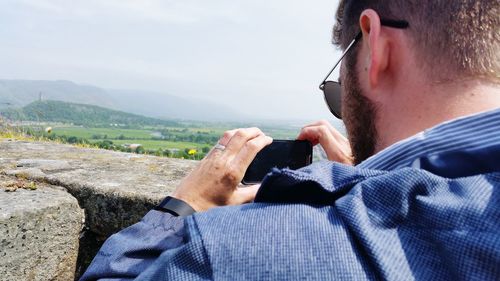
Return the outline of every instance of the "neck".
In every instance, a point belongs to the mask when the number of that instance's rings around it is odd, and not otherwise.
[[[449,85],[443,85],[433,86],[423,89],[420,87],[406,87],[405,91],[400,91],[404,95],[399,95],[399,99],[394,101],[394,105],[398,104],[398,107],[391,106],[389,110],[382,110],[378,116],[377,125],[377,130],[379,134],[375,154],[397,142],[412,136],[424,130],[432,127],[444,122],[458,118],[500,108],[500,85],[477,81],[465,81]],[[418,92],[412,92],[407,90],[409,88],[414,89],[418,89]]]

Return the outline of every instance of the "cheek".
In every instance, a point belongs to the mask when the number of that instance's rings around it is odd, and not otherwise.
[[[355,79],[350,79],[355,81],[357,90],[365,97],[369,98],[369,75],[370,55],[369,50],[366,45],[362,44],[359,50],[356,55],[356,63],[353,65],[351,65],[350,71],[345,70],[346,75],[355,76]]]
[[[369,90],[369,73],[367,65],[363,59],[363,63],[359,63],[356,68],[357,80],[357,86],[363,96],[367,97],[366,93],[367,94]]]

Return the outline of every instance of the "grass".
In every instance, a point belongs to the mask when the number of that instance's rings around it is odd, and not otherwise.
[[[1,126],[3,124],[0,124],[0,135],[0,139],[13,139],[23,141],[38,141],[43,140],[43,138],[31,136],[24,133],[17,129],[13,127],[7,126]]]
[[[151,139],[153,131],[151,130],[130,129],[112,128],[97,128],[75,127],[53,127],[53,132],[58,135],[74,136],[76,137],[88,139],[90,140],[93,136],[98,135],[107,135],[107,139],[113,139],[123,135],[129,138],[144,139]]]
[[[0,139],[18,139],[25,140],[26,138],[26,137],[19,133],[13,131],[7,130],[1,130],[0,133]]]
[[[96,128],[74,127],[57,127],[52,130],[57,135],[73,136],[86,139],[91,143],[99,142],[105,140],[111,140],[115,145],[132,144],[140,144],[147,150],[170,149],[177,149],[181,150],[194,148],[199,150],[203,147],[212,145],[189,142],[177,142],[162,140],[154,140],[152,134],[156,130],[152,129],[132,129],[110,128]],[[188,129],[188,133],[194,133],[192,132],[202,131],[202,129],[193,128]],[[94,136],[104,136],[105,134],[108,138],[103,138],[93,139]],[[121,139],[115,139],[122,135],[128,139],[119,140]],[[171,128],[175,130],[180,128]]]
[[[268,126],[257,125],[265,134],[270,136],[276,139],[295,139],[298,135],[300,131],[299,127],[295,128],[288,126],[281,127],[280,125]],[[221,136],[228,130],[234,129],[237,127],[231,127],[227,126],[221,127],[215,127],[211,126],[203,127],[198,127],[195,126],[187,128],[189,133],[193,133],[200,132],[205,133],[209,133],[210,135]],[[184,128],[166,127],[166,129],[175,130],[185,129]],[[252,124],[248,126],[253,126]]]
[[[50,140],[42,136],[30,136],[14,130],[9,130],[4,129],[0,130],[0,139],[13,139],[21,141],[49,141],[57,143],[62,143],[58,140]],[[97,146],[92,144],[93,143],[87,144],[79,144],[81,143],[72,145],[83,148],[98,148]]]
[[[57,135],[75,136],[76,137],[86,139],[91,143],[87,144],[73,144],[76,146],[84,148],[97,148],[96,143],[106,139],[91,139],[95,135],[107,135],[107,139],[111,141],[116,145],[131,144],[137,143],[142,145],[145,150],[172,149],[177,149],[181,150],[190,149],[196,149],[200,152],[203,147],[211,147],[211,144],[203,144],[191,142],[176,142],[164,140],[157,140],[153,139],[151,134],[154,130],[125,129],[111,128],[95,128],[73,127],[56,127],[51,131]],[[30,136],[23,134],[17,130],[3,128],[5,129],[0,130],[0,139],[13,139],[31,141],[49,141],[44,137]],[[121,135],[131,139],[120,140],[115,138],[119,137]],[[189,131],[190,134],[193,131],[197,132],[197,128]]]
[[[76,126],[62,126],[54,125],[51,132],[57,136],[76,137],[81,139],[85,139],[90,143],[78,144],[79,147],[98,147],[94,144],[108,139],[116,145],[131,144],[141,144],[146,151],[150,150],[167,149],[176,149],[183,151],[186,149],[195,149],[200,151],[205,147],[210,147],[215,144],[200,143],[181,141],[174,141],[155,139],[153,133],[167,128],[173,136],[178,136],[195,135],[200,132],[216,139],[229,129],[226,125],[208,124],[190,124],[183,127],[145,127],[141,129],[107,128],[99,128]],[[298,133],[295,128],[276,126],[269,126],[262,128],[265,133],[276,139],[294,139]],[[0,138],[14,138],[19,139],[28,138],[31,140],[47,140],[43,137],[31,137],[12,131],[0,131]],[[118,139],[123,135],[124,139]],[[25,126],[24,130],[29,129]],[[48,127],[47,124],[42,127]],[[44,130],[42,128],[35,130]]]
[[[146,150],[169,149],[178,149],[183,150],[187,148],[195,148],[200,149],[211,144],[206,144],[190,142],[176,142],[165,140],[154,140],[152,133],[156,131],[154,128],[140,129],[105,128],[68,127],[67,127],[57,127],[53,128],[53,133],[60,135],[73,136],[86,139],[93,143],[105,140],[110,140],[115,144],[119,145],[137,143],[142,145]],[[174,134],[192,134],[198,132],[204,132],[214,136],[221,136],[228,128],[204,127],[206,128],[193,127],[187,128],[165,127],[165,129],[176,130]],[[289,129],[273,128],[264,128],[265,133],[276,139],[294,139],[298,133]],[[116,139],[120,136],[124,136],[127,138],[123,140]],[[183,129],[187,129],[187,132],[179,132]],[[100,136],[100,138],[94,139],[95,136]],[[107,136],[107,138],[102,138],[102,136]]]
[[[154,128],[136,129],[108,128],[96,128],[78,127],[72,126],[74,127],[54,127],[52,131],[58,135],[74,136],[89,139],[96,135],[107,135],[107,139],[114,139],[122,135],[128,138],[139,139],[152,139],[152,133],[156,131]],[[176,130],[176,133],[181,133],[180,130],[187,129],[186,134],[191,134],[199,132],[206,133],[210,135],[221,136],[225,131],[231,128],[211,127],[192,127],[188,128],[168,127],[164,127],[164,129]],[[296,131],[289,128],[284,128],[275,127],[271,128],[263,128],[263,131],[274,138],[279,139],[294,139],[298,134],[300,130],[298,127]]]
[[[175,142],[160,140],[110,140],[115,144],[119,145],[136,143],[140,144],[147,150],[168,149],[181,149],[179,150],[189,149],[193,148],[201,150],[202,147],[211,146],[207,144],[202,144],[186,142]],[[88,140],[92,143],[103,141],[102,140]]]

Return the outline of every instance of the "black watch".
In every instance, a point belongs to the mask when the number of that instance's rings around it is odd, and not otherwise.
[[[191,215],[196,212],[190,205],[183,201],[179,199],[171,197],[172,196],[168,196],[154,209],[156,210],[169,213],[175,216],[178,216],[183,217]]]

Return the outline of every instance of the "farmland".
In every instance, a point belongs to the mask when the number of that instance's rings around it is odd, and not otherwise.
[[[170,149],[179,149],[183,150],[187,148],[201,148],[204,144],[192,142],[181,142],[162,140],[158,132],[154,130],[142,129],[128,129],[106,128],[96,128],[74,127],[54,127],[52,133],[56,135],[64,135],[70,137],[74,136],[75,137],[85,139],[89,141],[89,143],[97,143],[106,140],[112,141],[114,144],[121,145],[136,143],[142,145],[147,150]]]
[[[283,122],[279,123],[266,121],[246,123],[226,122],[214,122],[156,119],[95,106],[57,101],[37,101],[19,109],[11,109],[0,111],[0,120],[9,120],[8,124],[23,134],[41,139],[127,152],[143,153],[161,156],[180,158],[201,159],[214,146],[225,131],[236,128],[251,127],[258,127],[275,139],[294,139],[300,130],[300,125],[294,125]]]
[[[106,136],[110,139],[116,139],[121,135],[126,136],[130,138],[141,139],[147,139],[151,138],[152,132],[148,130],[134,129],[105,128],[89,128],[78,126],[74,126],[72,127],[55,127],[53,132],[59,135],[75,136],[81,138],[91,139],[96,136]]]
[[[247,124],[217,124],[195,123],[192,122],[184,124],[180,127],[160,127],[162,126],[129,129],[112,127],[100,128],[65,125],[52,125],[48,123],[35,130],[31,126],[30,130],[41,132],[43,127],[52,127],[51,133],[42,133],[47,138],[69,143],[82,144],[87,144],[107,149],[151,154],[170,157],[183,158],[201,159],[217,141],[222,134],[227,130],[238,127],[243,127]],[[299,129],[267,126],[261,126],[266,134],[278,139],[293,139],[296,135]],[[136,147],[140,144],[140,148]]]

